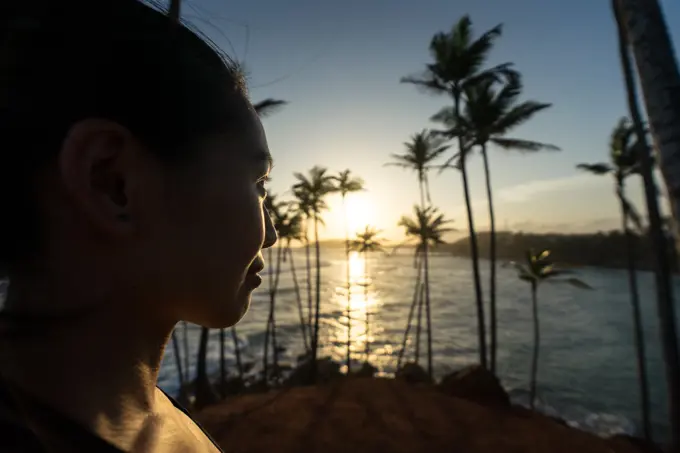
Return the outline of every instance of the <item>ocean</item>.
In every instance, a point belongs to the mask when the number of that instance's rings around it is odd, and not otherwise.
[[[563,418],[574,426],[603,435],[620,433],[639,434],[639,402],[631,308],[626,271],[598,268],[580,268],[572,271],[594,289],[586,291],[561,282],[541,284],[538,291],[541,338],[538,379],[539,410]],[[364,361],[367,338],[371,349],[370,361],[386,376],[393,375],[412,299],[417,271],[410,250],[404,249],[391,256],[380,253],[370,254],[367,261],[368,280],[364,276],[364,261],[357,253],[351,256],[352,352],[357,361]],[[433,354],[435,374],[438,378],[469,364],[478,363],[477,326],[470,260],[435,253],[430,260]],[[515,268],[499,264],[497,275],[498,376],[515,403],[527,405],[532,344],[532,328],[529,284],[518,279]],[[342,249],[322,249],[320,353],[344,364],[347,338],[345,257]],[[653,275],[648,272],[638,272],[643,315],[651,396],[653,428],[658,439],[668,435],[665,378],[656,308]],[[295,291],[289,261],[282,264],[276,308],[277,341],[286,348],[280,361],[294,365],[297,356],[304,351]],[[244,362],[254,362],[258,368],[262,359],[265,323],[269,307],[268,276],[265,270],[263,286],[254,293],[250,310],[237,327]],[[160,375],[160,386],[171,393],[177,392],[178,386],[173,350],[168,347]],[[293,254],[305,312],[307,303],[304,249],[295,249]],[[210,373],[219,371],[219,330],[211,332],[208,356]],[[200,328],[192,325],[189,329],[191,372],[193,376]],[[233,343],[228,333],[226,345],[228,371],[235,374]],[[480,260],[485,297],[488,302],[488,261]],[[369,333],[367,337],[364,322],[367,310],[370,315]],[[680,280],[675,281],[675,292],[680,294]],[[412,358],[412,342],[406,356]],[[425,365],[425,356],[421,351],[421,365]],[[426,348],[423,332],[422,351]]]

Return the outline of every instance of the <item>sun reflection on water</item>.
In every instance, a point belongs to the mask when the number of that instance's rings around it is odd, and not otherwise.
[[[380,304],[378,294],[374,287],[370,269],[371,257],[365,257],[357,252],[351,252],[349,259],[349,312],[351,321],[349,330],[350,334],[350,349],[353,362],[363,362],[367,360],[367,344],[372,345],[376,334],[380,332],[379,328],[375,323],[375,314]],[[347,307],[348,309],[347,283],[336,286],[336,295],[335,300],[343,314],[335,325],[335,344],[334,357],[342,358],[341,362],[345,363],[347,351],[348,325]],[[375,352],[370,346],[369,362]]]

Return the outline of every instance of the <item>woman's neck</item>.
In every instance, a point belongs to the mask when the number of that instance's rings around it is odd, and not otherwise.
[[[148,415],[155,412],[157,392],[156,383],[166,341],[172,329],[171,325],[164,328],[154,327],[143,315],[129,312],[134,304],[119,298],[79,304],[70,297],[67,306],[88,309],[70,319],[47,322],[44,329],[27,331],[1,339],[0,353],[4,377],[14,382],[25,391],[89,428],[107,440],[134,438]],[[65,307],[54,294],[70,294],[66,292],[36,292],[40,285],[32,287],[30,296],[19,287],[10,289],[13,299],[28,298],[27,305],[35,305],[34,299],[44,293],[41,306]],[[77,298],[77,291],[72,293]]]

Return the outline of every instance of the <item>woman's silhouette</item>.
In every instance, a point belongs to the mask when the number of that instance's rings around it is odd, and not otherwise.
[[[216,329],[236,324],[247,310],[252,290],[260,284],[261,249],[272,246],[277,238],[263,204],[271,159],[262,127],[248,99],[243,80],[235,64],[184,26],[177,26],[162,13],[135,0],[33,0],[0,4],[0,193],[3,216],[0,226],[0,263],[10,283],[0,323],[0,451],[145,451],[220,451],[188,415],[156,387],[161,358],[173,327],[180,319]]]

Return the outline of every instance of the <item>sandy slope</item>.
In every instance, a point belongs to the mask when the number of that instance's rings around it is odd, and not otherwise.
[[[443,395],[431,387],[415,387],[395,380],[371,379],[345,379],[326,386],[289,388],[268,393],[240,396],[204,410],[196,417],[228,453],[260,452],[275,453],[296,452],[323,453],[463,452],[620,453],[639,452],[636,448],[624,441],[605,440],[584,432],[567,427],[545,417],[524,411],[486,407],[473,402]]]

